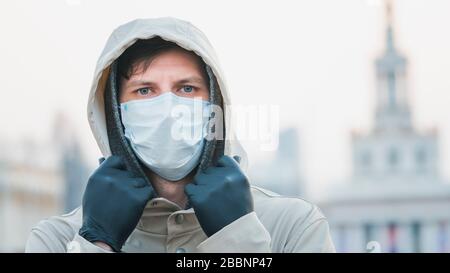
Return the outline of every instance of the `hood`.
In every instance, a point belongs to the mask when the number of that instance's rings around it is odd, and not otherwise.
[[[158,36],[162,39],[176,43],[181,47],[191,51],[200,56],[206,65],[210,80],[215,81],[210,86],[210,90],[214,85],[220,95],[224,108],[224,126],[225,140],[221,146],[223,154],[231,156],[238,156],[241,158],[240,163],[241,167],[245,170],[247,166],[247,157],[245,152],[236,137],[231,121],[233,120],[230,108],[225,106],[230,105],[230,96],[228,92],[224,75],[220,67],[218,58],[212,46],[204,34],[197,28],[190,23],[186,21],[170,17],[162,17],[164,18],[141,19],[137,19],[116,28],[108,39],[104,48],[97,62],[94,77],[89,96],[87,108],[87,112],[89,124],[101,152],[105,158],[113,154],[116,154],[110,145],[119,145],[116,143],[125,143],[120,145],[126,145],[126,142],[118,142],[108,138],[107,119],[111,118],[105,115],[105,91],[109,86],[109,79],[115,72],[115,60],[129,47],[135,43],[138,39],[149,39]],[[215,149],[217,145],[208,145]],[[109,111],[107,115],[112,115]],[[130,149],[125,149],[130,153]],[[132,158],[127,161],[133,161]]]

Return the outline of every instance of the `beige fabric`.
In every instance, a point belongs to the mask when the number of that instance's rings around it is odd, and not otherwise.
[[[122,250],[124,252],[229,252],[280,252],[284,253],[303,252],[331,252],[335,251],[329,232],[328,222],[317,207],[301,199],[284,197],[275,194],[269,191],[256,187],[252,187],[255,211],[238,219],[215,234],[208,238],[202,230],[195,216],[193,209],[183,210],[176,204],[164,198],[155,198],[148,203],[138,225],[125,244]],[[107,253],[107,251],[94,245],[77,234],[82,222],[82,209],[78,208],[71,213],[61,216],[56,216],[40,222],[37,226],[33,228],[26,246],[26,252],[88,252]]]
[[[275,252],[335,252],[326,219],[317,207],[301,199],[282,197],[261,188],[252,187],[255,211],[240,218],[207,239],[195,216],[193,209],[184,210],[174,203],[164,198],[156,198],[148,202],[138,225],[123,247],[123,252]],[[97,63],[88,103],[88,117],[91,128],[102,153],[106,157],[111,154],[108,142],[103,101],[103,94],[110,64],[125,50],[138,39],[146,39],[156,36],[162,37],[198,54],[212,69],[218,81],[225,105],[230,105],[230,100],[224,76],[213,48],[203,33],[188,22],[170,17],[151,19],[137,19],[117,28],[109,38]],[[82,218],[82,209],[79,208],[66,215],[53,217],[42,221],[32,229],[26,247],[26,252],[108,252],[87,241],[78,234]],[[225,145],[225,155],[239,155],[244,169],[247,163],[246,154],[234,136],[231,114],[225,108],[227,138]]]

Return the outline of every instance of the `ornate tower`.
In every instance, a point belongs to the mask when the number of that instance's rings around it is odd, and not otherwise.
[[[377,80],[377,94],[376,117],[376,126],[375,130],[411,130],[411,116],[406,85],[407,73],[406,74],[407,63],[406,58],[401,55],[397,50],[394,43],[394,33],[393,24],[392,5],[391,1],[386,1],[386,17],[385,48],[383,54],[375,61]]]
[[[367,180],[381,182],[393,180],[397,181],[428,180],[437,173],[437,144],[435,132],[422,133],[415,130],[412,121],[412,114],[408,98],[407,79],[407,60],[398,50],[395,45],[393,11],[392,1],[386,0],[385,5],[385,47],[381,55],[375,60],[376,82],[375,126],[368,135],[353,135],[353,170],[358,182]]]

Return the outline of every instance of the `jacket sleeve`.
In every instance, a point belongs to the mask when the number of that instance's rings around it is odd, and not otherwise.
[[[40,222],[37,226],[32,229],[27,241],[25,248],[25,253],[111,253],[111,252],[95,245],[86,240],[75,232],[71,227],[63,225],[56,220],[45,220]]]
[[[272,241],[271,235],[265,228],[258,218],[255,212],[250,213],[238,219],[211,236],[197,246],[198,252],[223,252],[228,253],[255,252],[272,252],[272,245],[273,243],[280,252],[289,253],[298,253],[305,252],[316,253],[335,252],[335,248],[331,238],[328,222],[317,206],[311,204],[311,208],[307,216],[296,213],[295,205],[289,217],[285,219],[285,224],[277,225],[280,229],[276,232],[286,234],[288,234],[284,240]]]
[[[311,211],[305,221],[301,220],[301,223],[293,225],[293,226],[289,232],[290,235],[285,245],[284,252],[289,253],[299,253],[303,252],[316,253],[332,253],[336,252],[331,236],[328,221],[317,206],[313,205]]]
[[[271,252],[271,237],[269,233],[265,228],[258,218],[255,212],[252,212],[241,217],[223,228],[208,238],[197,246],[197,250],[200,252],[215,253],[219,252],[228,253],[257,252]]]
[[[74,240],[70,242],[67,248],[67,252],[70,253],[114,253],[114,252],[104,249],[88,241],[81,236],[77,233],[75,234]]]

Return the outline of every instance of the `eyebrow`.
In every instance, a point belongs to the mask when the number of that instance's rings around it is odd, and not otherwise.
[[[178,80],[175,84],[179,84],[194,83],[203,84],[205,83],[203,79],[201,77],[193,76],[191,77],[189,77]],[[151,81],[145,80],[132,80],[127,83],[127,87],[130,87],[144,85],[156,85],[156,83]]]

